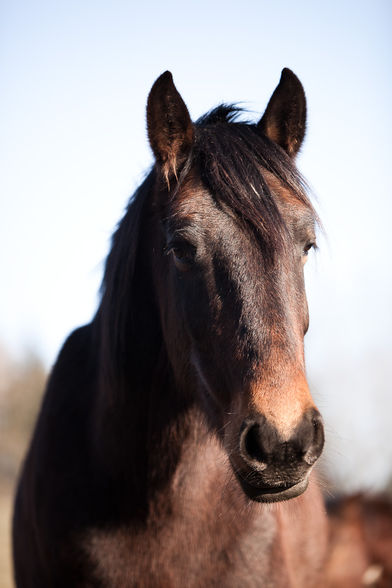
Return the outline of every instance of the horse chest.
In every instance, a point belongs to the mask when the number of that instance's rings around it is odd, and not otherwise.
[[[118,588],[133,586],[152,587],[195,588],[209,586],[236,588],[240,586],[252,588],[302,588],[317,586],[322,568],[325,550],[324,531],[325,519],[314,515],[317,490],[312,483],[304,508],[308,511],[306,517],[299,516],[298,506],[290,505],[266,507],[262,505],[252,504],[246,507],[236,500],[236,493],[222,499],[222,493],[210,492],[208,501],[199,501],[197,495],[184,494],[183,500],[177,499],[175,508],[164,513],[164,504],[156,505],[154,516],[143,528],[136,529],[129,526],[103,531],[94,530],[89,535],[85,546],[99,585]]]
[[[150,587],[196,588],[210,586],[233,588],[240,586],[252,588],[302,588],[314,585],[300,580],[305,577],[289,556],[295,548],[296,538],[293,545],[286,546],[281,538],[285,535],[284,529],[288,524],[296,537],[303,534],[302,524],[295,530],[295,516],[282,517],[280,507],[262,505],[246,501],[237,484],[227,473],[225,464],[216,446],[207,444],[202,451],[184,450],[184,456],[171,482],[170,491],[166,488],[161,495],[157,495],[151,507],[150,516],[144,525],[138,528],[128,525],[104,531],[91,530],[84,545],[99,585],[118,588],[133,586]],[[308,562],[300,565],[309,567]]]
[[[137,532],[128,528],[116,529],[109,532],[95,531],[91,533],[86,544],[87,551],[99,585],[121,588],[132,586],[151,587],[192,587],[219,586],[236,587],[240,585],[252,587],[265,586],[278,587],[289,586],[288,578],[281,566],[273,570],[277,555],[275,541],[276,525],[273,515],[268,514],[255,520],[246,531],[239,531],[236,521],[210,521],[210,525],[202,525],[196,521],[190,527],[187,515],[178,520],[165,521],[160,528],[155,526],[146,528]],[[274,581],[275,570],[277,577]]]

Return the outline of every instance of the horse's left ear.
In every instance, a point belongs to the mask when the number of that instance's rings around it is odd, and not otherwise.
[[[194,132],[193,125],[187,108],[182,98],[174,85],[172,75],[168,70],[156,80],[149,94],[147,105],[147,125],[149,141],[157,162],[161,168],[163,174],[168,184],[171,175],[177,176],[178,171],[188,156],[193,142]]]
[[[280,81],[271,98],[268,104],[265,112],[257,126],[266,136],[278,144],[292,157],[296,155],[300,148],[305,135],[306,121],[306,100],[304,91],[301,83],[295,74],[289,68],[284,68],[281,75]]]

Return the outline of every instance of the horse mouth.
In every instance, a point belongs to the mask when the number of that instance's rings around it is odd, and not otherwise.
[[[308,476],[299,482],[290,485],[288,484],[276,486],[256,486],[251,484],[239,476],[237,476],[243,490],[248,497],[252,500],[258,502],[270,503],[284,501],[297,497],[307,490],[309,480]]]

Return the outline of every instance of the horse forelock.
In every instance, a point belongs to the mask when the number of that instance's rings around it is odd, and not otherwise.
[[[287,228],[278,206],[278,197],[289,193],[294,204],[303,205],[318,223],[318,219],[307,194],[308,189],[306,183],[290,157],[277,145],[271,141],[259,131],[256,125],[249,122],[236,122],[243,110],[233,105],[224,104],[205,115],[196,123],[195,144],[192,154],[193,166],[197,167],[203,184],[218,203],[223,203],[235,213],[243,224],[249,227],[255,234],[261,246],[265,263],[272,261],[281,252],[287,241]],[[275,178],[274,187],[271,186],[270,177]]]

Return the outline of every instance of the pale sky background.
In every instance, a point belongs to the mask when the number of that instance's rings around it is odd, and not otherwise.
[[[327,462],[333,479],[344,489],[380,488],[392,474],[392,293],[390,236],[392,161],[391,137],[392,125],[392,2],[385,0],[303,1],[182,2],[14,1],[0,3],[0,342],[18,357],[28,348],[35,348],[50,367],[66,335],[75,327],[91,319],[97,304],[97,295],[110,237],[128,199],[152,162],[145,131],[145,103],[151,85],[159,74],[169,68],[194,119],[221,101],[240,102],[259,118],[285,66],[290,67],[303,82],[308,101],[308,133],[298,163],[317,196],[317,207],[325,227],[326,238],[320,237],[320,252],[312,258],[306,271],[312,325],[306,340],[309,379],[328,430]]]

